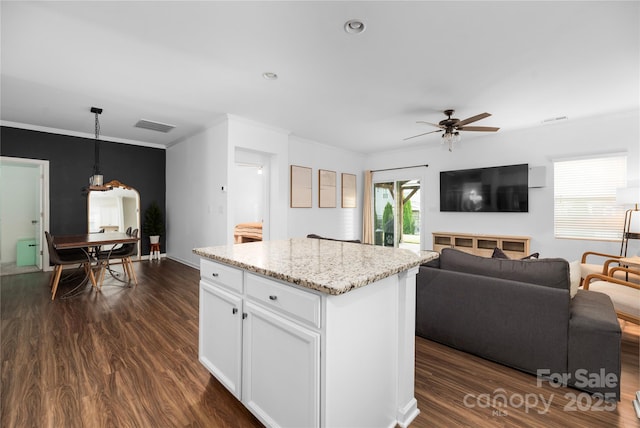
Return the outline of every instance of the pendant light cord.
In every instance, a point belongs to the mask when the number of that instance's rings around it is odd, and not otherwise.
[[[99,138],[100,128],[99,119],[98,117],[99,113],[95,110],[95,132],[94,155],[94,162],[95,160],[93,171],[95,175],[100,175],[100,142]]]

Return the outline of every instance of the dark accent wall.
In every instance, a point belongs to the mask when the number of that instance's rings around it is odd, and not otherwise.
[[[87,233],[87,197],[83,189],[88,186],[88,179],[92,175],[94,162],[94,139],[48,133],[2,126],[0,130],[0,156],[45,160],[49,160],[50,204],[50,231],[53,235]],[[140,193],[141,207],[141,222],[144,222],[144,212],[154,199],[163,209],[165,216],[166,174],[166,150],[105,141],[101,139],[100,148],[100,168],[106,182],[116,179],[123,183],[136,189]],[[142,254],[149,254],[148,238],[142,235]],[[166,252],[165,236],[161,236],[161,251]]]

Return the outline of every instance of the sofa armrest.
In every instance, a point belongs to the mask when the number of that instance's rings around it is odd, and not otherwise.
[[[579,290],[576,296],[572,299],[568,351],[568,372],[571,376],[569,383],[578,388],[594,393],[602,393],[604,397],[620,400],[621,350],[621,330],[612,301],[606,294],[588,290]]]
[[[570,297],[569,290],[560,289],[526,283],[421,266],[417,277],[416,322],[416,334],[461,350],[531,373],[536,374],[539,368],[562,373],[567,370],[567,351]]]

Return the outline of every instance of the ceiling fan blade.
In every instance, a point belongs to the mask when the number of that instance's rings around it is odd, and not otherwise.
[[[441,125],[428,122],[424,121],[417,121],[416,123],[426,124],[432,126],[439,128],[444,129],[445,127]]]
[[[477,126],[469,126],[467,127],[458,127],[457,129],[461,131],[471,131],[490,132],[495,132],[499,130],[501,128],[497,127]]]
[[[442,130],[435,130],[437,131],[432,131],[420,134],[410,137],[404,138],[403,141],[404,141],[418,137],[433,133],[440,132],[442,132]]]
[[[463,126],[466,124],[474,122],[485,118],[491,116],[491,114],[485,112],[468,118],[460,121],[457,124],[458,127]]]

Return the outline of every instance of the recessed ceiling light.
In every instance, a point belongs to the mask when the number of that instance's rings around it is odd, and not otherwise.
[[[347,21],[344,26],[345,31],[350,34],[358,34],[362,33],[365,29],[366,28],[364,23],[360,20],[356,19],[352,19],[352,20]]]
[[[278,79],[278,75],[276,73],[270,72],[265,72],[262,74],[263,78],[264,78],[268,80],[276,80]]]

